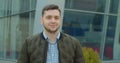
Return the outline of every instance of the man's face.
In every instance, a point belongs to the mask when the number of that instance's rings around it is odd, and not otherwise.
[[[54,10],[50,10],[44,11],[44,16],[43,14],[41,22],[47,32],[54,33],[58,31],[61,25],[61,19],[60,12],[56,9]]]

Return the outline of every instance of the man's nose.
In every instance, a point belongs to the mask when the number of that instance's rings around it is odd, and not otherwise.
[[[55,18],[53,17],[51,21],[54,22],[55,22]]]

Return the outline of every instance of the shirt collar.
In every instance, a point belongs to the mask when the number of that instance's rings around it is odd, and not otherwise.
[[[43,33],[43,37],[46,39],[48,39],[48,37],[45,32],[44,30]],[[60,39],[60,32],[58,32],[57,37],[56,39]]]

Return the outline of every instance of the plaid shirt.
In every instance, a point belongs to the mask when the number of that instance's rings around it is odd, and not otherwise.
[[[60,35],[60,33],[58,33],[57,37],[55,41],[56,42],[51,43],[48,36],[44,33],[46,32],[43,32],[43,36],[44,36],[46,40],[47,38],[48,43],[49,41],[48,46],[47,59],[46,63],[59,63],[59,55],[58,51],[57,40],[59,39]]]

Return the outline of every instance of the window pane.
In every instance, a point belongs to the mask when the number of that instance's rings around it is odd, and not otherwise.
[[[4,11],[5,7],[4,6],[5,0],[0,0],[0,16],[4,16],[4,15],[5,9]]]
[[[35,14],[36,0],[1,0],[0,3],[1,3],[0,6],[0,30],[1,28],[0,35],[0,58],[9,59],[17,59],[19,54],[20,48],[21,50],[22,43],[23,43],[25,38],[33,33],[33,29],[34,23]]]
[[[79,39],[83,46],[90,47],[97,51],[99,54],[100,52],[100,47],[101,35],[103,23],[103,15],[95,14],[82,13],[78,12],[69,11],[65,11],[64,15],[63,24],[63,32],[67,33],[73,36],[74,36]]]
[[[29,11],[30,9],[30,0],[20,0],[20,12]]]
[[[16,49],[16,58],[18,58],[20,50],[24,41],[25,41],[26,37],[27,37],[32,34],[34,24],[33,26],[34,22],[34,20],[35,12],[26,12],[28,13],[24,13],[19,15],[19,20],[20,18],[18,25],[17,26],[16,37],[16,41],[17,41],[15,45]]]
[[[93,11],[100,12],[104,12],[105,6],[105,4],[106,0],[66,0],[65,4],[66,2],[65,7],[65,8],[76,9],[82,10]]]
[[[11,23],[9,22],[12,22],[8,20],[10,20],[10,17],[6,17],[1,19],[0,20],[0,30],[1,28],[0,34],[0,38],[1,36],[0,41],[0,54],[1,52],[0,56],[2,56],[0,58],[10,58],[11,56],[11,41],[10,37],[11,39],[10,35],[11,31],[10,30]]]
[[[111,0],[110,7],[110,13],[118,13],[118,10],[119,0]]]
[[[31,9],[33,9],[31,10],[36,9],[36,1],[38,0],[30,0],[31,2]]]
[[[114,16],[109,16],[109,19],[108,22],[109,20],[108,25],[107,32],[105,45],[104,52],[104,60],[112,60],[113,58],[113,54],[114,40],[115,35],[116,21],[116,17]]]
[[[12,14],[15,14],[20,12],[20,0],[12,0],[11,9],[12,7]]]
[[[0,38],[1,36],[0,41],[0,58],[9,59],[17,59],[21,48],[23,41],[24,43],[25,38],[32,34],[33,31],[34,21],[35,12],[25,12],[27,13],[23,13],[19,15],[9,16],[11,17],[5,17],[2,19],[0,19],[0,30],[1,28],[0,34]]]
[[[3,58],[4,50],[3,51],[4,46],[3,48],[4,36],[4,29],[3,31],[4,27],[4,19],[2,17],[0,20],[0,30],[1,28],[0,35],[0,58]]]
[[[17,41],[15,45],[16,47],[16,58],[18,58],[19,52],[21,48],[22,44],[27,36],[29,35],[29,12],[25,13],[23,13],[19,15],[19,23],[17,24],[16,37],[16,41]]]

